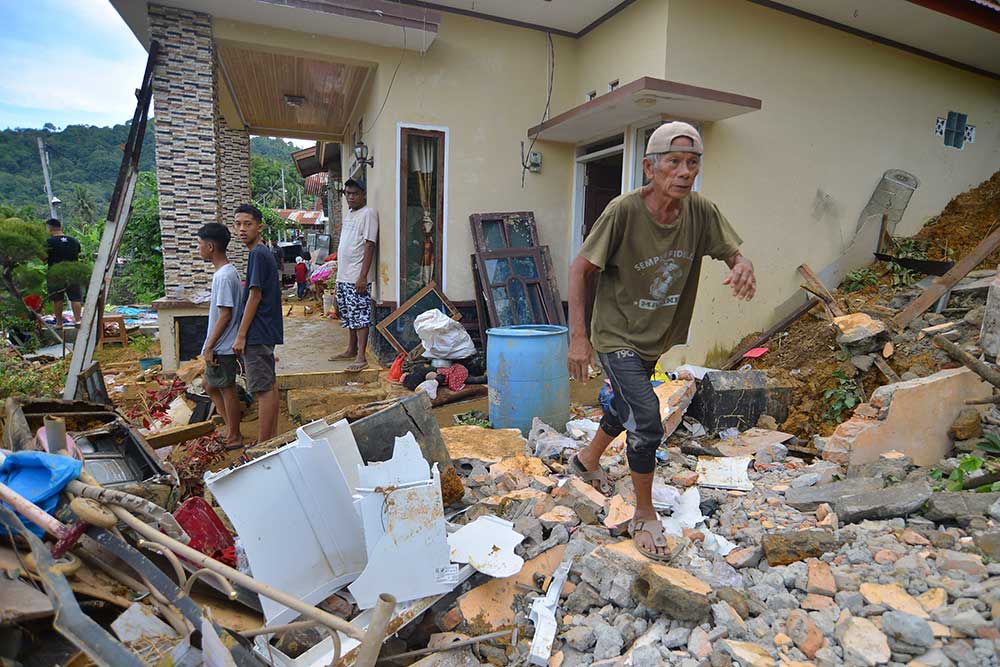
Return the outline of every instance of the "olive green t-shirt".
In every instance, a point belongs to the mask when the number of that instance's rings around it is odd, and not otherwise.
[[[654,360],[672,347],[686,341],[698,287],[701,259],[705,254],[720,261],[735,255],[742,241],[714,203],[694,192],[683,200],[678,219],[670,226],[657,224],[648,211],[638,189],[615,198],[599,217],[581,249],[580,255],[601,269],[591,323],[591,339],[595,351],[606,353],[628,348],[647,360]]]

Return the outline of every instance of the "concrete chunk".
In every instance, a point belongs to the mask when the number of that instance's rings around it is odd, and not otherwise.
[[[712,590],[709,585],[683,570],[655,563],[648,563],[642,569],[639,577],[632,584],[632,595],[644,605],[676,620],[699,621],[708,616],[712,603]]]
[[[846,496],[869,492],[874,492],[883,488],[882,480],[866,478],[851,478],[840,481],[809,487],[788,489],[785,493],[785,504],[804,512],[813,512],[823,503],[833,504],[839,499]]]
[[[974,518],[982,518],[989,513],[991,505],[1000,499],[1000,493],[978,493],[969,491],[967,492],[942,492],[934,493],[927,502],[927,508],[924,514],[926,518],[936,522],[955,522],[965,526]]]
[[[836,550],[840,546],[840,542],[829,531],[818,529],[790,531],[768,534],[763,537],[762,542],[763,552],[770,566],[785,565],[809,558],[817,558],[828,552]]]
[[[843,497],[835,502],[834,509],[840,521],[850,523],[866,520],[882,520],[909,515],[919,509],[932,496],[932,490],[926,481],[921,480],[891,486],[882,490]]]

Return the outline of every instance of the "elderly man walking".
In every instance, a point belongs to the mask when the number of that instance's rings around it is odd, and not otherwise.
[[[614,437],[627,430],[627,457],[636,494],[636,512],[628,527],[638,549],[650,558],[664,560],[669,554],[661,523],[651,501],[655,454],[664,436],[658,401],[649,379],[660,356],[675,345],[685,343],[695,302],[702,256],[724,261],[731,270],[722,283],[731,287],[736,298],[749,300],[755,295],[756,285],[752,263],[739,252],[741,240],[714,203],[692,191],[704,148],[698,131],[688,123],[674,122],[662,125],[650,136],[642,165],[649,184],[614,199],[598,219],[570,269],[569,298],[571,336],[568,362],[571,375],[585,381],[595,351],[615,393],[610,411],[605,414],[594,440],[569,461],[573,472],[608,496],[613,490],[599,459]],[[588,341],[585,318],[586,281],[592,272],[600,272]]]

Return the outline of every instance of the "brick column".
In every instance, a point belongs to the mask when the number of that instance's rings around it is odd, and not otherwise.
[[[250,140],[248,131],[231,129],[222,116],[217,116],[216,131],[217,137],[219,212],[219,222],[233,230],[232,224],[235,208],[241,204],[251,202],[250,157]],[[230,245],[228,254],[231,262],[236,266],[241,275],[245,275],[247,252],[245,247],[233,233],[234,237]]]
[[[168,292],[179,286],[195,291],[206,289],[210,284],[211,270],[197,255],[196,230],[203,224],[219,220],[220,205],[216,103],[217,86],[215,75],[211,17],[203,13],[150,4],[148,10],[151,37],[161,43],[161,49],[153,80],[157,169],[165,283]]]

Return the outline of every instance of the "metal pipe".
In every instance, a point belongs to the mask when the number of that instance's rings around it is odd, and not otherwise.
[[[388,629],[388,625],[397,604],[396,598],[389,594],[384,593],[379,595],[372,617],[359,647],[353,667],[374,667],[376,663]]]
[[[164,509],[145,499],[135,495],[113,489],[108,489],[84,482],[73,480],[68,483],[66,489],[71,493],[107,504],[117,504],[145,518],[165,534],[186,543],[188,537],[172,515]],[[85,469],[81,474],[81,478],[89,476]]]
[[[427,648],[415,650],[379,658],[379,662],[389,661],[446,651],[462,648],[486,641],[499,638],[513,634],[515,630],[511,629],[477,636],[445,645],[435,648]]]
[[[66,449],[66,431],[65,422],[62,417],[57,417],[45,416],[43,420],[45,431],[45,437],[46,443],[49,453],[55,454]]]
[[[182,565],[176,555],[172,551],[161,545],[141,538],[137,541],[137,545],[141,548],[147,549],[162,556],[169,561],[174,570],[177,580],[177,585],[180,587],[186,586],[187,577]]]
[[[205,555],[149,526],[121,507],[111,505],[110,507],[117,517],[129,527],[147,539],[165,546],[183,558],[200,566],[216,572],[233,582],[258,594],[263,595],[329,628],[361,641],[365,639],[365,632],[344,620],[306,603],[290,595],[258,581]]]
[[[185,594],[189,596],[194,583],[199,579],[208,576],[215,578],[220,585],[225,590],[229,600],[234,601],[238,598],[238,594],[229,581],[225,577],[218,573],[207,568],[203,568],[194,572],[183,585],[183,590]]]
[[[240,636],[247,638],[252,638],[261,635],[272,634],[276,634],[288,631],[302,629],[319,625],[319,623],[311,618],[306,620],[297,621],[286,624],[273,626],[263,626],[259,628],[239,632]]]

